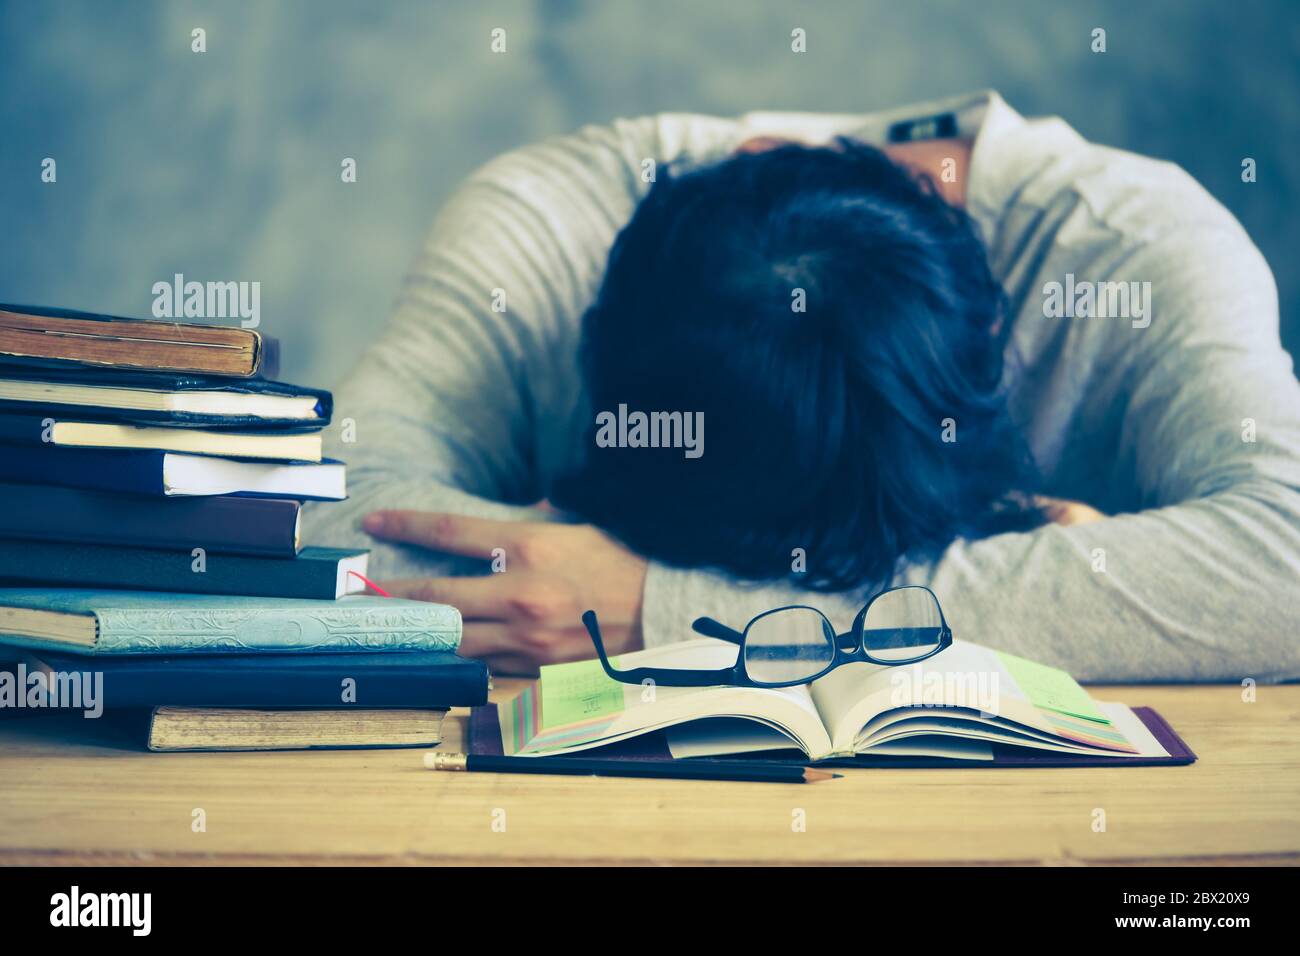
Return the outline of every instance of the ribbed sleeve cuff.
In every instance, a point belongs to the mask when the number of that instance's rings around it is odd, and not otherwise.
[[[701,616],[708,616],[735,628],[743,628],[751,618],[764,611],[790,603],[798,592],[787,585],[762,586],[741,582],[710,571],[677,569],[657,562],[650,562],[643,591],[642,632],[645,647],[649,648],[699,637],[691,628],[692,621]]]
[[[648,565],[643,592],[641,628],[644,646],[650,648],[687,639],[691,636],[689,611],[684,608],[686,579],[690,574],[653,561]]]

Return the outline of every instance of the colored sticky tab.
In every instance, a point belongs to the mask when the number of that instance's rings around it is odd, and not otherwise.
[[[615,715],[624,709],[624,685],[608,677],[597,659],[564,664],[545,666],[540,669],[541,705],[541,729],[549,729]]]
[[[1032,704],[1040,708],[1105,724],[1110,724],[1087,693],[1067,672],[1002,652],[995,652],[1000,661]]]

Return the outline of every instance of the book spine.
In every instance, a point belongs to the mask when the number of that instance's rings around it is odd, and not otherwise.
[[[0,537],[190,551],[197,546],[211,552],[292,557],[297,551],[298,501],[279,499],[251,499],[220,496],[169,500],[83,491],[52,486],[0,483],[0,499],[8,504],[0,514]]]
[[[159,496],[165,493],[163,482],[164,453],[155,451],[108,451],[93,449],[70,449],[47,446],[38,450],[18,445],[0,445],[0,480],[53,485]]]
[[[75,315],[50,309],[22,311],[0,310],[0,352],[15,361],[66,362],[97,366],[185,372],[246,377],[256,373],[263,362],[264,345],[260,333],[249,330],[209,325],[134,320],[86,314]]]
[[[209,554],[201,546],[187,551],[168,551],[31,541],[0,540],[0,579],[38,585],[136,590],[141,589],[190,593],[333,600],[337,597],[338,559],[304,558],[291,559]]]
[[[50,442],[45,439],[46,430],[46,416],[27,414],[13,414],[0,412],[0,441],[11,444],[27,446],[50,447]]]
[[[285,651],[455,650],[460,643],[461,617],[454,608],[431,604],[426,607],[401,606],[352,608],[340,605],[309,609],[243,609],[221,608],[193,609],[103,609],[97,613],[99,631],[98,652],[112,654],[156,654],[179,650],[207,653],[235,653]]]
[[[354,708],[397,707],[425,708],[479,705],[487,700],[486,668],[464,660],[442,666],[414,665],[404,667],[399,653],[380,666],[348,667],[349,655],[335,655],[339,665],[304,673],[294,668],[292,662],[276,662],[274,666],[222,669],[204,668],[201,661],[153,663],[149,658],[131,662],[131,667],[105,669],[102,697],[105,708],[119,709],[149,706]],[[342,687],[349,686],[354,693],[345,704],[342,698]]]
[[[52,414],[47,403],[0,400],[0,408],[15,414],[62,415],[81,421],[104,422],[147,427],[152,426],[193,427],[215,430],[260,430],[273,429],[287,433],[308,432],[315,431],[329,424],[328,416],[320,414],[310,419],[269,417],[249,415],[200,413],[170,410],[144,410],[109,408],[92,405],[65,405]]]

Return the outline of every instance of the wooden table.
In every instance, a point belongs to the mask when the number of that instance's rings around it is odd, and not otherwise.
[[[1237,686],[1092,688],[1097,697],[1157,707],[1200,757],[1193,767],[1088,769],[856,770],[838,781],[801,785],[435,773],[422,769],[420,750],[222,754],[153,754],[141,751],[140,737],[119,721],[58,714],[0,718],[0,862],[13,864],[488,863],[751,863],[1300,864],[1300,686],[1260,687],[1256,702],[1245,703]],[[456,710],[447,720],[443,749],[460,750],[465,712]],[[502,701],[516,694],[522,682],[506,680],[494,695]],[[194,809],[206,814],[206,832],[192,832]],[[1098,809],[1106,814],[1104,832],[1094,831]]]

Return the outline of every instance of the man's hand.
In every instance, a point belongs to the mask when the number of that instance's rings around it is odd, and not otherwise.
[[[638,649],[643,645],[640,630],[641,601],[647,562],[591,525],[501,521],[438,513],[392,510],[371,513],[363,522],[364,529],[375,537],[412,544],[446,553],[493,560],[494,552],[504,560],[504,571],[483,576],[404,579],[378,582],[393,596],[452,605],[460,609],[465,622],[460,654],[486,659],[494,671],[502,673],[536,673],[538,665],[594,657],[594,648],[579,618],[584,610],[595,609],[600,617],[602,637],[611,654]]]
[[[1037,495],[1034,500],[1036,505],[1042,509],[1049,521],[1062,525],[1070,525],[1088,523],[1104,519],[1106,515],[1086,504],[1080,502]]]

